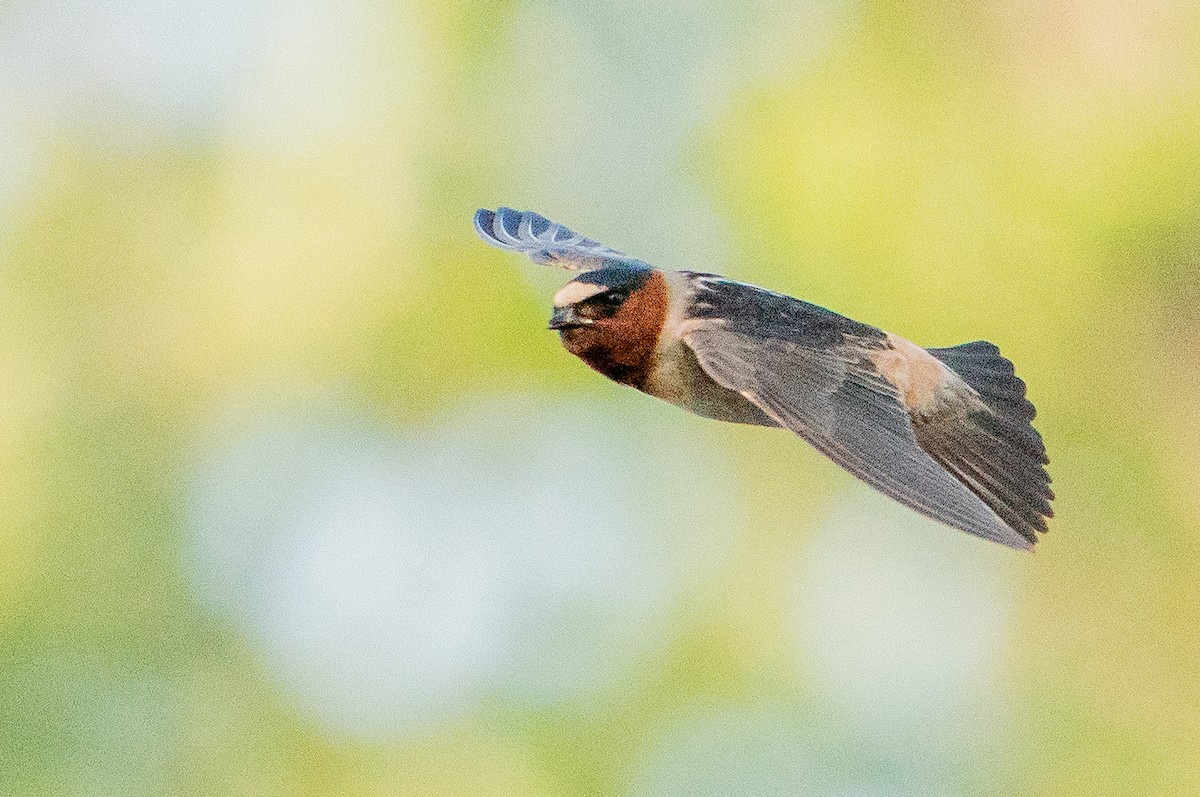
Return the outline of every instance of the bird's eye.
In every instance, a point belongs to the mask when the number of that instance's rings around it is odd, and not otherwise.
[[[596,295],[577,304],[576,313],[583,317],[597,320],[614,317],[628,297],[628,292],[611,290]]]

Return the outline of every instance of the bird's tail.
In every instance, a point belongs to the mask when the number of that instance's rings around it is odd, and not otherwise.
[[[1049,462],[1041,436],[1031,425],[1037,410],[1026,397],[1026,384],[1015,374],[1013,364],[1001,355],[997,346],[985,341],[976,341],[946,348],[932,348],[927,350],[961,377],[980,397],[988,409],[974,411],[953,423],[932,423],[917,430],[920,444],[951,473],[983,500],[1002,520],[1031,542],[1036,541],[1036,532],[1047,531],[1046,518],[1054,516],[1049,502],[1055,497],[1049,487],[1051,479],[1044,466]]]

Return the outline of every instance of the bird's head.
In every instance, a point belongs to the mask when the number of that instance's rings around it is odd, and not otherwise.
[[[625,369],[634,367],[650,357],[666,316],[667,294],[662,274],[639,263],[631,264],[618,263],[604,268],[586,272],[563,287],[554,297],[554,310],[549,323],[550,329],[559,331],[565,348],[620,382]]]
[[[572,330],[580,330],[585,333],[602,334],[630,321],[629,312],[637,310],[644,302],[633,299],[647,283],[652,273],[650,269],[629,267],[618,265],[584,273],[558,291],[553,300],[554,311],[548,327],[565,335]]]

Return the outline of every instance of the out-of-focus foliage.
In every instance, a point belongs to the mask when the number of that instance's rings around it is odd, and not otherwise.
[[[823,795],[1194,795],[1200,787],[1200,369],[1193,338],[1200,315],[1200,5],[1182,0],[1123,5],[1099,0],[700,2],[261,3],[29,2],[0,8],[0,794]],[[1028,384],[1053,461],[1058,517],[1034,556],[1019,555],[925,522],[871,494],[783,432],[711,424],[603,381],[564,353],[544,327],[550,293],[565,277],[484,248],[469,226],[475,207],[528,206],[662,266],[711,270],[801,296],[933,346],[986,337],[1000,345]]]

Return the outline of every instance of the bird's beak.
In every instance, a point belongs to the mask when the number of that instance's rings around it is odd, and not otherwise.
[[[588,325],[593,323],[593,320],[581,317],[576,314],[573,306],[555,308],[548,325],[549,330],[561,330],[573,327]]]

